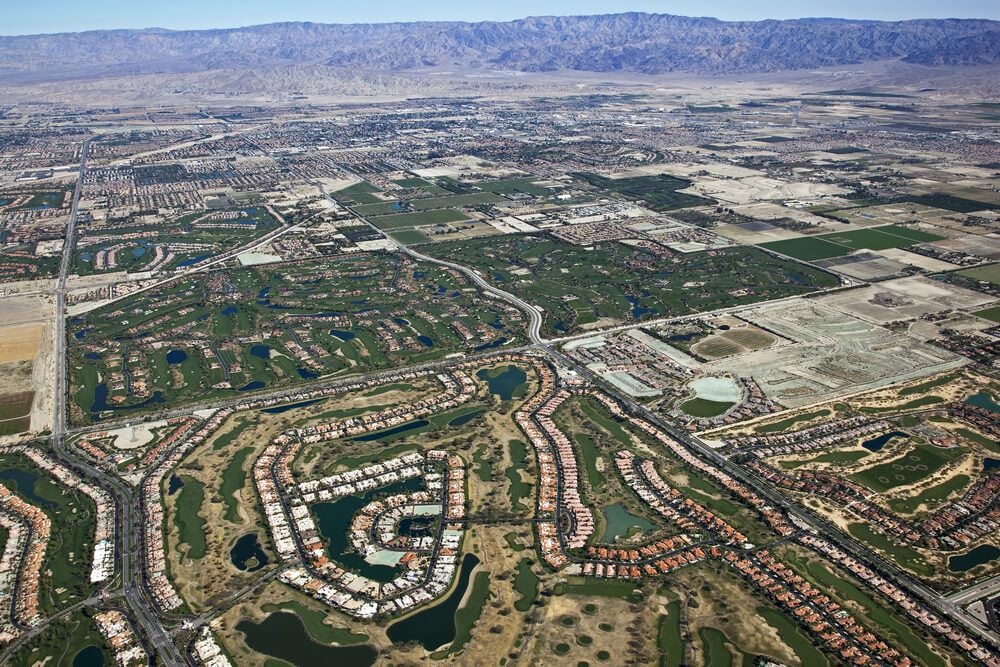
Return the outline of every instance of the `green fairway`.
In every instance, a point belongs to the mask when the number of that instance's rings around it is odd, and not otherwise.
[[[928,444],[917,444],[907,450],[902,456],[853,474],[852,478],[877,492],[883,492],[896,487],[912,484],[931,475],[950,461],[968,452],[964,447],[942,448]]]
[[[624,322],[683,315],[812,292],[820,288],[838,286],[839,280],[827,272],[780,259],[753,248],[737,248],[675,256],[668,261],[642,249],[618,243],[601,243],[590,249],[544,236],[520,235],[435,244],[426,249],[433,256],[477,269],[488,281],[544,309],[544,332],[552,337],[579,332],[584,324],[606,318]]]
[[[587,434],[579,433],[574,436],[583,461],[586,472],[586,476],[591,489],[596,493],[600,492],[603,488],[605,484],[605,476],[598,468],[597,462],[599,455],[593,439]]]
[[[966,487],[970,481],[970,477],[966,475],[957,475],[942,483],[931,487],[914,496],[907,498],[892,498],[887,502],[892,510],[901,514],[908,514],[916,511],[922,505],[934,506],[947,498],[952,494]]]
[[[175,524],[178,530],[179,542],[188,546],[186,558],[194,560],[199,560],[207,554],[207,545],[204,520],[199,514],[205,498],[203,483],[195,478],[187,475],[180,475],[184,483],[177,495],[175,510]]]
[[[727,646],[728,638],[723,632],[715,628],[708,627],[704,627],[699,630],[698,634],[701,641],[705,667],[730,667],[733,663],[733,655]]]
[[[510,440],[509,445],[509,451],[512,464],[506,471],[505,475],[509,481],[508,492],[511,506],[514,511],[522,511],[528,509],[522,501],[530,496],[531,490],[531,484],[523,480],[521,472],[525,470],[525,464],[528,455],[526,444],[519,440]]]
[[[661,615],[658,620],[658,635],[657,642],[660,653],[659,667],[680,667],[684,664],[685,656],[685,647],[681,629],[681,604],[679,600],[673,600],[666,607],[666,615]]]
[[[596,596],[620,598],[627,600],[635,599],[636,584],[627,581],[605,580],[593,580],[582,577],[569,577],[567,581],[556,584],[553,591],[556,595]]]
[[[874,530],[866,524],[853,523],[848,526],[849,533],[855,538],[884,553],[901,567],[908,569],[921,576],[928,577],[934,575],[934,569],[928,565],[923,555],[916,550],[892,541],[884,535]]]
[[[489,572],[482,571],[477,573],[472,583],[465,605],[457,610],[454,617],[455,625],[455,637],[445,654],[452,654],[460,652],[471,638],[472,631],[482,612],[485,605],[491,594],[489,589],[490,577]]]
[[[757,612],[764,617],[768,624],[777,630],[781,638],[795,653],[801,661],[802,665],[811,667],[829,665],[829,661],[787,616],[770,607],[758,607]]]
[[[525,612],[531,607],[537,595],[538,590],[539,578],[531,569],[532,561],[527,558],[523,558],[518,564],[514,579],[514,587],[520,598],[515,602],[514,606],[518,611]]]
[[[523,336],[522,315],[485,298],[459,273],[430,264],[405,262],[398,253],[360,253],[350,256],[290,264],[228,269],[215,275],[227,290],[225,299],[206,300],[204,279],[188,276],[73,319],[70,324],[68,357],[73,401],[69,409],[74,422],[88,423],[113,417],[122,418],[191,401],[207,402],[237,398],[242,393],[311,382],[317,379],[437,360],[455,352],[470,352],[517,341]],[[141,395],[136,384],[114,380],[124,372],[143,381]]]
[[[235,523],[243,523],[238,513],[239,501],[236,495],[245,485],[247,474],[243,467],[248,456],[255,450],[251,446],[238,451],[232,458],[222,477],[222,482],[220,488],[220,493],[226,506],[224,517],[227,521]]]
[[[89,665],[115,665],[114,655],[98,628],[93,618],[93,612],[79,608],[68,615],[53,619],[37,634],[29,639],[8,656],[7,665],[21,667],[50,664],[55,667],[85,667]],[[84,656],[77,660],[77,655],[89,647],[97,647],[90,659],[96,662],[88,662]]]
[[[944,237],[897,225],[885,226],[782,240],[759,244],[762,247],[787,256],[806,261],[811,261],[843,256],[860,249],[881,250],[892,248],[903,248],[919,243],[940,240]]]

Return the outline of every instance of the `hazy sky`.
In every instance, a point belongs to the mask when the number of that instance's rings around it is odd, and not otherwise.
[[[350,22],[374,22],[428,20],[507,20],[526,16],[611,13],[621,11],[643,11],[731,19],[794,18],[812,16],[882,19],[886,20],[940,17],[1000,19],[1000,1],[996,0],[794,0],[667,0],[653,1],[607,0],[505,0],[499,3],[470,0],[236,0],[0,0],[0,35],[29,34],[113,28],[159,27],[177,29],[232,27],[279,21]]]

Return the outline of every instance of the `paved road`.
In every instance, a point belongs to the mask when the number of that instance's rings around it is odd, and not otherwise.
[[[487,282],[477,271],[461,265],[427,256],[397,242],[399,249],[416,259],[448,267],[460,271],[485,291],[521,309],[529,318],[529,335],[532,342],[566,367],[574,370],[627,406],[631,412],[646,419],[685,444],[691,449],[761,495],[773,504],[838,545],[854,557],[866,563],[886,578],[913,595],[929,607],[994,646],[1000,645],[1000,636],[980,624],[962,608],[921,584],[895,564],[883,558],[840,530],[830,522],[792,502],[769,486],[723,456],[702,441],[666,423],[662,418],[603,380],[580,363],[564,354],[556,347],[541,337],[542,315],[538,308],[518,297]],[[846,287],[842,286],[828,291],[837,291],[856,288],[857,283]],[[352,213],[377,230],[367,219],[352,210]]]
[[[136,542],[140,520],[131,488],[120,479],[101,470],[74,455],[66,446],[67,409],[66,405],[67,387],[66,324],[65,315],[67,282],[75,244],[78,209],[91,139],[82,145],[79,175],[73,197],[71,210],[56,289],[55,336],[55,372],[51,444],[55,455],[72,468],[91,479],[112,494],[116,504],[118,543],[118,556],[121,567],[120,589],[146,638],[151,642],[163,663],[171,667],[185,664],[152,609],[141,588],[141,559],[134,556],[141,547]]]
[[[602,381],[599,377],[555,347],[541,336],[543,317],[538,308],[517,296],[489,283],[475,269],[425,255],[404,244],[395,242],[400,251],[419,261],[447,267],[460,272],[485,292],[516,307],[528,317],[528,334],[534,348],[545,351],[554,359],[605,389],[633,413],[646,419],[689,446],[694,451],[819,533],[825,535],[854,556],[870,564],[882,574],[916,596],[929,606],[981,636],[996,641],[991,632],[984,633],[958,605],[925,588],[893,564],[880,558],[824,520],[798,506],[688,433],[679,431],[643,406]],[[82,150],[80,175],[75,193],[57,289],[56,376],[52,444],[57,454],[113,492],[118,502],[122,572],[121,590],[144,632],[158,652],[161,661],[170,666],[183,664],[183,659],[146,599],[142,585],[141,545],[136,542],[141,516],[131,489],[119,479],[76,458],[65,447],[66,428],[65,307],[66,282],[74,244],[76,216],[89,141]],[[198,273],[233,258],[238,254],[264,245],[283,235],[307,224],[311,217],[291,226],[284,226],[247,246],[224,254],[185,274]],[[446,359],[420,366],[430,368],[448,365],[452,361]],[[300,387],[273,394],[282,397],[300,392]],[[391,369],[368,377],[395,374],[405,369]],[[352,210],[353,215],[381,233],[364,217]],[[177,412],[187,414],[198,408],[189,406]],[[151,289],[177,277],[173,277],[144,288]],[[343,378],[344,383],[356,381],[359,377]],[[317,184],[328,199],[333,199]]]
[[[684,431],[677,429],[647,408],[626,395],[575,360],[550,346],[544,346],[553,357],[603,389],[622,403],[632,413],[652,423],[671,436],[687,445],[690,449],[763,497],[771,504],[783,510],[857,559],[864,562],[881,575],[912,595],[924,604],[994,646],[1000,645],[1000,637],[997,633],[985,628],[963,609],[925,586],[895,564],[882,557],[842,531],[829,521],[795,503],[766,483],[731,461],[697,438]]]

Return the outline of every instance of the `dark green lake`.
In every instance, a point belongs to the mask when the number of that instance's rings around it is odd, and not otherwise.
[[[464,595],[473,569],[478,565],[479,559],[472,554],[466,554],[462,561],[458,584],[452,593],[442,602],[394,623],[387,630],[387,637],[395,644],[417,641],[426,651],[432,651],[454,640],[456,632],[455,614]]]
[[[310,636],[298,615],[288,611],[279,611],[271,614],[259,623],[248,620],[241,620],[235,628],[244,634],[247,646],[257,652],[283,660],[299,667],[312,667],[316,665],[336,665],[340,667],[368,667],[376,662],[377,652],[372,646],[366,644],[353,646],[334,646],[319,643]]]
[[[256,571],[264,567],[269,561],[259,541],[257,533],[250,533],[239,538],[230,551],[230,558],[232,563],[240,570],[250,572]]]
[[[37,495],[35,491],[35,485],[38,479],[37,475],[32,472],[20,469],[5,469],[0,471],[0,481],[6,481],[13,482],[17,491],[32,503],[45,508],[55,508],[55,504]]]
[[[104,663],[104,658],[103,651],[95,645],[91,645],[86,647],[77,653],[73,660],[72,667],[103,667]]]
[[[966,403],[996,413],[1000,413],[1000,405],[995,402],[989,394],[983,393],[979,393],[972,396],[966,400]]]
[[[331,559],[341,564],[346,568],[357,572],[375,581],[388,582],[394,579],[401,572],[401,568],[370,564],[358,553],[353,551],[348,539],[348,531],[354,515],[377,496],[416,491],[424,489],[422,478],[414,478],[369,491],[362,496],[348,496],[331,503],[320,503],[313,506],[319,532],[327,541],[327,553]]]
[[[527,381],[527,374],[517,366],[509,365],[498,374],[495,369],[482,369],[477,374],[478,378],[487,382],[490,392],[499,396],[501,400],[511,400],[517,392]]]
[[[378,431],[354,438],[355,441],[369,442],[393,437],[400,434],[427,426],[430,423],[426,420],[421,419],[405,423],[399,426],[385,430]]]
[[[990,544],[983,544],[963,554],[953,556],[949,558],[949,569],[954,572],[964,572],[978,566],[1000,558],[1000,548]]]

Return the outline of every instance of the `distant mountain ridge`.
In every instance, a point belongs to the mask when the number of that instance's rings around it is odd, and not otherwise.
[[[377,72],[401,72],[432,68],[490,69],[529,72],[568,70],[607,72],[729,74],[804,69],[898,59],[925,65],[971,65],[1000,63],[1000,22],[971,19],[936,19],[889,22],[831,19],[737,22],[659,14],[626,13],[594,16],[536,17],[506,22],[427,22],[372,24],[277,23],[230,29],[175,31],[161,29],[96,31],[92,32],[0,37],[0,78],[8,80],[55,80],[78,77],[204,71],[308,64]]]

